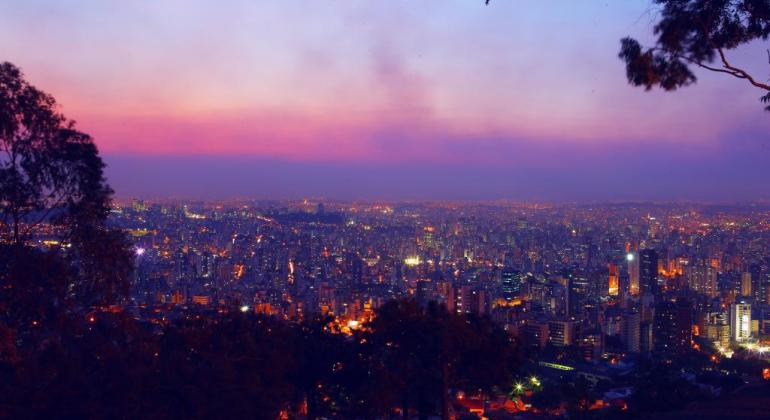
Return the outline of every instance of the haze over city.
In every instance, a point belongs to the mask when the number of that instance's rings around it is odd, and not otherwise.
[[[722,75],[699,71],[697,85],[672,94],[629,87],[618,55],[619,39],[628,35],[649,41],[656,14],[646,0],[620,2],[497,2],[485,7],[469,1],[413,2],[226,2],[169,1],[112,2],[0,1],[0,51],[23,69],[29,80],[56,96],[63,112],[93,137],[107,164],[107,176],[119,198],[159,198],[171,196],[208,199],[239,197],[277,198],[326,197],[334,199],[505,199],[535,201],[652,200],[751,201],[770,199],[770,120],[757,104],[758,93]],[[766,74],[765,49],[755,42],[732,55],[735,61],[759,75]]]

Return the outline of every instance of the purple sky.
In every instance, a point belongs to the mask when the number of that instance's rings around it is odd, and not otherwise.
[[[648,39],[654,17],[649,1],[498,1],[485,8],[480,0],[350,2],[346,1],[214,2],[184,0],[119,2],[31,0],[16,2],[0,0],[0,59],[19,64],[33,83],[56,96],[64,112],[95,138],[109,166],[107,171],[118,196],[223,198],[232,196],[415,199],[624,200],[628,199],[747,200],[770,199],[770,117],[757,101],[762,92],[721,75],[699,73],[699,84],[675,93],[647,92],[627,86],[622,63],[616,58],[620,38],[627,35]],[[761,43],[730,53],[733,60],[761,77],[770,72]]]

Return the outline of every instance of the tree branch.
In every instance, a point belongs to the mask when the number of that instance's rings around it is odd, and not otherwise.
[[[722,48],[716,48],[719,54],[724,67],[725,68],[733,72],[733,75],[736,77],[748,80],[753,86],[760,88],[770,91],[770,85],[756,81],[749,73],[742,69],[732,66],[728,61],[724,52]]]
[[[735,72],[728,70],[707,65],[699,61],[686,56],[674,54],[672,55],[676,58],[682,59],[692,64],[694,64],[702,68],[715,72],[719,72],[729,74],[737,77]]]
[[[758,82],[747,72],[745,70],[732,66],[728,61],[722,47],[716,45],[712,38],[707,26],[699,19],[696,20],[700,25],[703,35],[710,46],[718,52],[724,68],[730,71],[720,71],[722,72],[730,74],[737,78],[748,80],[754,86],[765,90],[770,91],[770,85]],[[717,71],[702,65],[700,66],[715,71]],[[770,55],[770,51],[768,51],[769,57]]]

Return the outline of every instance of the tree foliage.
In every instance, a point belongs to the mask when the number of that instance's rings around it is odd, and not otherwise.
[[[22,244],[42,223],[54,220],[77,227],[104,220],[109,209],[109,199],[112,192],[105,182],[103,175],[104,165],[90,136],[76,130],[74,122],[66,118],[58,111],[55,99],[27,82],[18,68],[8,62],[0,64],[0,212],[3,240]]]
[[[122,232],[110,229],[107,222],[113,192],[104,178],[104,164],[91,137],[77,130],[74,121],[67,119],[59,110],[55,99],[28,82],[21,71],[11,63],[0,63],[0,249],[0,308],[4,309],[2,320],[9,331],[24,335],[33,322],[45,324],[53,319],[52,315],[74,310],[88,310],[91,306],[115,303],[127,294],[133,259],[127,239]],[[59,246],[48,249],[36,246],[41,234],[58,241]]]
[[[621,49],[619,56],[625,63],[628,83],[648,89],[659,87],[669,92],[693,84],[697,79],[692,68],[699,68],[731,76],[743,80],[765,92],[760,99],[764,103],[770,103],[770,85],[731,62],[728,56],[729,51],[756,40],[766,40],[770,34],[770,0],[653,0],[660,8],[660,19],[654,28],[655,46],[644,47],[635,39],[628,37],[621,40]],[[760,58],[770,60],[770,50],[768,56]]]
[[[767,105],[766,109],[770,111],[770,85],[748,71],[733,64],[728,57],[729,51],[756,40],[766,40],[770,34],[770,0],[652,0],[659,8],[660,19],[654,27],[655,45],[646,48],[638,41],[630,37],[622,38],[619,58],[625,62],[627,79],[631,85],[642,87],[648,90],[657,87],[670,91],[693,84],[698,80],[692,68],[698,68],[727,75],[742,80],[763,91],[760,101]],[[766,57],[759,57],[770,62],[770,48]],[[489,4],[491,0],[485,0],[485,5]]]
[[[60,318],[56,336],[42,329],[30,330],[29,346],[16,349],[6,343],[4,330],[0,329],[0,417],[17,418],[275,418],[282,412],[313,418],[390,418],[401,407],[405,416],[417,414],[422,418],[437,414],[450,389],[470,392],[510,385],[512,364],[499,361],[513,354],[511,341],[488,320],[448,313],[437,305],[424,309],[411,301],[392,301],[380,309],[370,328],[350,336],[335,333],[323,316],[296,323],[253,314],[201,312],[170,323],[159,331],[148,322],[136,320],[127,314],[97,313],[87,317],[69,316]]]
[[[394,300],[381,307],[372,325],[372,333],[369,338],[384,381],[392,385],[390,398],[399,402],[404,414],[412,407],[424,418],[431,414],[439,412],[446,417],[450,390],[463,391],[473,395],[491,395],[512,384],[512,374],[517,361],[516,347],[507,333],[487,318],[452,313],[434,302],[423,308],[412,300]]]

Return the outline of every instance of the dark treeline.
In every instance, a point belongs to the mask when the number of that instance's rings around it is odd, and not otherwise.
[[[350,335],[338,333],[326,319],[320,317],[298,324],[235,310],[223,315],[192,315],[157,331],[150,322],[138,321],[122,313],[96,313],[85,317],[61,316],[45,325],[38,323],[13,340],[8,327],[0,330],[2,358],[0,365],[0,418],[276,418],[283,413],[311,418],[368,418],[398,416],[401,409],[423,418],[446,411],[450,393],[458,391],[490,395],[509,389],[517,354],[509,336],[487,319],[451,314],[437,305],[419,306],[409,299],[389,302],[378,311],[374,322]]]

